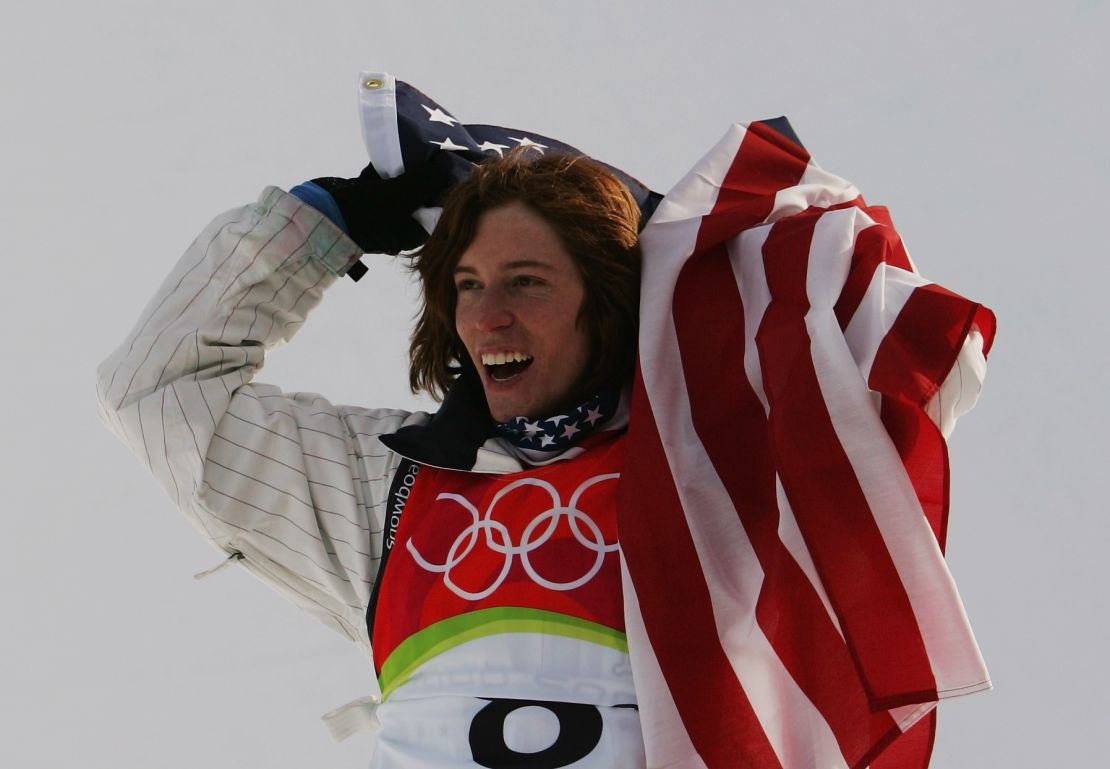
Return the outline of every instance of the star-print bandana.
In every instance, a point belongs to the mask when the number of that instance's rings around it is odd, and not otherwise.
[[[519,449],[526,450],[530,457],[539,452],[548,456],[562,453],[606,423],[617,413],[621,400],[620,390],[605,390],[568,413],[555,415],[544,419],[531,419],[522,416],[497,424],[498,434]]]

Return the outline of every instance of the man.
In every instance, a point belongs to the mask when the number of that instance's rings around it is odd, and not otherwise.
[[[641,767],[645,763],[623,621],[614,503],[634,353],[639,272],[638,209],[625,187],[599,164],[582,157],[517,153],[481,166],[446,198],[441,221],[417,259],[426,301],[412,343],[412,385],[448,395],[437,415],[334,406],[315,396],[288,395],[251,381],[268,347],[291,336],[325,290],[365,251],[382,250],[377,243],[356,244],[321,212],[272,187],[257,204],[218,218],[183,256],[129,339],[99,370],[102,416],[208,538],[253,573],[370,652],[385,698],[376,715],[382,726],[373,766],[478,765]],[[408,181],[317,182],[336,191],[342,222],[357,222],[361,233],[389,227],[375,209],[352,203],[395,196],[399,185],[416,185]]]

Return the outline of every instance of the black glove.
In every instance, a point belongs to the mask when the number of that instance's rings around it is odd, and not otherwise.
[[[354,179],[329,177],[312,179],[333,197],[346,223],[349,236],[367,253],[396,254],[419,247],[429,235],[411,215],[418,208],[439,205],[451,183],[451,162],[446,153],[435,152],[427,161],[397,177],[381,178],[370,164]]]

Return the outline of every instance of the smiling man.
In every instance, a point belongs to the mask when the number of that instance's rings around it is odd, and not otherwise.
[[[637,240],[638,208],[625,187],[597,163],[581,157],[516,152],[500,162],[484,164],[448,196],[441,221],[415,261],[424,285],[425,307],[412,341],[412,385],[445,393],[466,362],[478,373],[492,418],[501,423],[516,417],[549,417],[576,406],[603,389],[619,390],[632,375],[637,324],[640,254]]]
[[[347,407],[251,382],[265,351],[286,336],[363,252],[398,251],[413,246],[411,210],[443,198],[442,175],[434,164],[397,178],[319,179],[288,194],[271,187],[258,203],[218,218],[186,254],[131,337],[100,370],[102,414],[210,540],[256,575],[371,652],[381,701],[373,707],[380,728],[372,766],[387,769],[430,766],[643,768],[645,757],[627,642],[616,525],[616,491],[623,464],[628,392],[635,354],[640,265],[639,210],[628,189],[601,164],[583,157],[520,150],[481,165],[446,195],[439,223],[415,258],[425,301],[411,343],[410,383],[445,399],[436,415]]]
[[[490,414],[499,423],[515,417],[548,417],[577,406],[604,388],[620,389],[631,377],[636,343],[636,316],[639,288],[638,208],[625,188],[600,165],[582,157],[515,153],[500,162],[487,164],[457,187],[445,203],[443,218],[415,261],[424,283],[425,309],[412,340],[413,385],[445,393],[465,361],[479,374]]]
[[[553,414],[570,404],[589,360],[589,343],[578,319],[584,296],[583,280],[574,261],[551,226],[520,201],[485,213],[481,218],[474,238],[454,270],[457,291],[456,330],[481,378],[491,416],[502,423],[515,416],[539,417]]]

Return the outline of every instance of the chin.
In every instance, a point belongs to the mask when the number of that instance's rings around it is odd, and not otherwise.
[[[529,409],[512,408],[506,405],[501,407],[491,407],[490,410],[491,417],[497,422],[506,422],[517,417],[525,417],[531,419],[535,418],[533,411]]]
[[[498,422],[504,422],[517,417],[525,417],[529,419],[551,415],[545,412],[545,407],[541,404],[520,403],[511,401],[491,399],[487,392],[487,398],[491,417]]]

